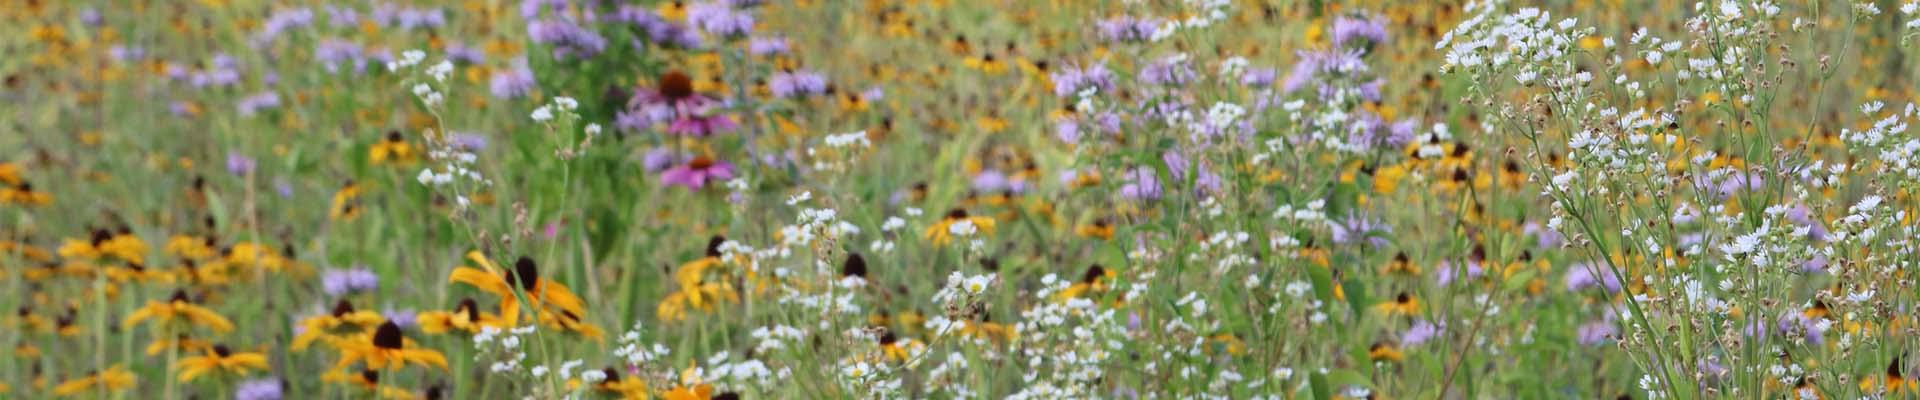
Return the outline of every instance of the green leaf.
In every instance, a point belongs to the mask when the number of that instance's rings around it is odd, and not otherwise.
[[[1503,288],[1507,291],[1515,291],[1524,289],[1538,271],[1531,269],[1525,269],[1517,272],[1506,278],[1503,284]]]
[[[1310,387],[1313,394],[1313,398],[1320,400],[1329,400],[1332,398],[1331,393],[1331,388],[1326,374],[1318,372],[1314,372],[1309,376]]]

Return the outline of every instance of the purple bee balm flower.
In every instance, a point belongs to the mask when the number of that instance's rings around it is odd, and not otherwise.
[[[705,2],[688,6],[686,13],[686,20],[688,24],[696,27],[712,35],[724,37],[744,37],[751,31],[754,24],[752,14],[737,10],[722,2]]]
[[[597,33],[580,25],[570,18],[548,18],[529,21],[526,28],[529,39],[538,44],[551,45],[553,57],[563,59],[572,57],[583,58],[590,58],[604,51],[607,45],[606,39]]]
[[[1334,46],[1341,46],[1352,44],[1362,47],[1383,44],[1388,40],[1388,32],[1386,28],[1386,20],[1378,17],[1361,18],[1355,17],[1343,16],[1335,19],[1332,25],[1332,38]],[[1356,42],[1356,39],[1365,39],[1365,42]]]
[[[135,46],[131,47],[124,45],[115,45],[109,49],[108,53],[110,58],[117,62],[125,63],[139,60],[145,58],[146,52],[144,48]]]
[[[534,75],[524,59],[517,59],[513,64],[512,68],[494,72],[490,80],[489,87],[491,93],[495,98],[504,99],[518,98],[527,95],[536,85]]]
[[[642,164],[644,170],[651,173],[665,170],[677,164],[681,163],[684,157],[672,149],[665,147],[660,147],[649,150],[643,155]]]
[[[329,5],[324,7],[328,15],[328,25],[335,28],[342,28],[351,27],[359,23],[359,16],[357,10],[350,7],[340,7]]]
[[[1604,264],[1578,263],[1569,267],[1565,280],[1565,285],[1569,291],[1577,292],[1598,286],[1603,286],[1608,293],[1618,293],[1621,288],[1621,284],[1617,277]]]
[[[520,7],[521,17],[530,19],[539,16],[543,10],[557,13],[562,12],[567,8],[569,0],[522,0]]]
[[[1300,59],[1295,64],[1289,75],[1283,83],[1283,89],[1287,92],[1294,92],[1317,77],[1333,75],[1348,75],[1366,72],[1370,69],[1360,57],[1364,54],[1357,50],[1323,50],[1319,51],[1304,51],[1296,53]]]
[[[1558,248],[1563,243],[1561,235],[1557,232],[1537,222],[1528,222],[1522,227],[1523,233],[1534,238],[1537,248],[1546,249]]]
[[[480,49],[460,43],[453,43],[446,46],[447,57],[450,61],[466,64],[478,64],[484,62],[484,52]]]
[[[323,273],[322,278],[323,289],[329,296],[339,296],[347,293],[359,291],[369,291],[378,289],[379,277],[370,270],[364,267],[356,267],[351,269],[339,270],[330,270]]]
[[[279,400],[283,398],[283,389],[279,379],[271,378],[263,378],[242,382],[234,389],[233,400]]]
[[[358,69],[364,68],[365,63],[361,59],[361,47],[355,43],[339,39],[329,38],[321,40],[314,50],[314,57],[329,72],[338,72],[340,66],[353,61]]]
[[[676,166],[661,173],[661,181],[663,185],[676,186],[682,186],[692,190],[701,189],[711,182],[725,180],[733,178],[735,173],[734,166],[730,163],[705,157],[696,157],[685,164]]]
[[[1383,236],[1392,233],[1392,227],[1378,221],[1359,214],[1350,214],[1338,221],[1329,221],[1333,240],[1337,244],[1363,243],[1374,248],[1386,247],[1390,242]],[[1477,262],[1473,267],[1478,269]]]
[[[484,150],[488,145],[488,138],[482,134],[466,132],[453,132],[449,138],[449,142],[457,149],[471,152]]]
[[[1401,335],[1401,340],[1402,345],[1410,347],[1419,345],[1428,341],[1438,336],[1444,328],[1426,320],[1422,319],[1416,321],[1408,330]]]
[[[1829,261],[1825,255],[1816,254],[1800,264],[1800,271],[1811,274],[1823,273],[1826,271]]]
[[[1156,171],[1149,168],[1136,168],[1131,169],[1124,175],[1128,183],[1123,184],[1119,190],[1121,196],[1127,200],[1142,201],[1148,201],[1160,199],[1162,194]]]
[[[1189,62],[1183,58],[1173,57],[1167,57],[1150,64],[1141,70],[1137,79],[1142,83],[1151,85],[1182,86],[1193,81],[1197,78],[1197,74],[1192,68]]]
[[[436,8],[427,9],[415,8],[409,8],[398,11],[394,16],[394,22],[397,27],[404,29],[431,28],[441,27],[445,24],[444,10]]]
[[[238,176],[244,176],[252,172],[256,166],[256,161],[242,153],[235,151],[229,151],[226,160],[226,169],[232,174]]]
[[[1153,32],[1157,29],[1159,22],[1151,19],[1141,19],[1128,16],[1122,16],[1097,22],[1096,26],[1104,40],[1111,42],[1144,42],[1151,38]]]
[[[89,7],[78,11],[78,19],[85,25],[91,27],[98,27],[103,21],[102,14],[95,8]]]
[[[314,12],[309,8],[292,8],[278,10],[271,15],[261,25],[259,30],[249,39],[251,44],[257,47],[269,44],[276,39],[285,31],[311,25],[314,18]]]
[[[1005,174],[998,171],[989,169],[976,174],[972,177],[970,186],[973,191],[985,193],[995,193],[1005,191],[1009,189],[1010,185],[1009,179]]]
[[[236,106],[238,114],[242,116],[249,116],[263,110],[277,108],[281,103],[276,93],[271,91],[266,91],[242,98]]]
[[[769,89],[775,97],[781,98],[800,97],[824,93],[827,86],[826,78],[820,74],[804,70],[797,71],[782,71],[774,73],[768,83]]]
[[[398,326],[404,329],[410,329],[417,326],[417,312],[412,310],[396,309],[389,307],[384,309],[381,313],[388,321],[392,321]]]
[[[1076,66],[1069,66],[1049,75],[1054,84],[1054,91],[1057,97],[1071,97],[1086,89],[1092,88],[1099,92],[1112,92],[1114,85],[1112,72],[1102,64],[1095,64],[1084,67]]]
[[[752,38],[749,42],[749,52],[754,55],[761,56],[789,54],[790,50],[788,42],[785,37],[773,37],[769,38]]]
[[[1443,261],[1435,270],[1436,283],[1443,287],[1448,286],[1457,279],[1457,275],[1461,272],[1456,270],[1452,263]],[[1466,278],[1472,279],[1481,277],[1484,273],[1484,269],[1481,262],[1475,261],[1467,261],[1464,267]]]
[[[1079,122],[1073,118],[1062,118],[1056,121],[1055,128],[1055,137],[1062,142],[1071,144],[1079,142],[1080,136]]]
[[[1250,87],[1259,88],[1264,88],[1271,87],[1276,79],[1277,71],[1272,68],[1257,68],[1246,71],[1242,76],[1242,84]]]
[[[1576,334],[1578,343],[1590,346],[1604,344],[1613,341],[1614,337],[1618,336],[1616,324],[1613,321],[1605,320],[1595,321],[1584,324],[1579,327]]]

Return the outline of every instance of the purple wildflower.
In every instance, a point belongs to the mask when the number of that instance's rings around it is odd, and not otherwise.
[[[320,40],[314,51],[314,57],[329,72],[338,72],[340,66],[349,62],[353,62],[357,71],[364,69],[365,63],[361,55],[361,47],[353,42],[334,38]]]
[[[1158,200],[1162,195],[1162,191],[1158,181],[1157,173],[1152,168],[1131,168],[1124,176],[1128,182],[1122,185],[1119,191],[1123,198],[1136,201],[1151,200]]]
[[[659,147],[650,150],[644,153],[642,160],[643,169],[648,172],[659,172],[671,167],[682,162],[685,157],[672,149],[667,147]]]
[[[1197,74],[1185,58],[1178,56],[1173,56],[1160,59],[1142,69],[1137,79],[1142,83],[1151,85],[1182,86],[1193,81],[1197,78]]]
[[[705,157],[697,157],[685,164],[676,166],[661,173],[661,184],[671,186],[682,186],[692,190],[697,190],[703,188],[710,182],[730,179],[734,177],[735,170],[732,164],[722,160],[716,160]]]
[[[511,68],[494,72],[489,83],[490,92],[495,98],[504,99],[511,99],[525,96],[533,90],[536,84],[534,76],[525,59],[516,59]]]
[[[242,153],[235,151],[229,151],[226,158],[226,167],[229,173],[238,176],[244,176],[253,172],[256,166],[256,161]]]
[[[526,30],[529,38],[535,43],[553,46],[552,53],[555,58],[563,59],[572,57],[583,58],[590,58],[604,51],[607,45],[606,39],[597,33],[582,26],[570,18],[547,18],[528,21]]]
[[[1328,222],[1331,228],[1333,241],[1337,244],[1350,244],[1363,242],[1374,248],[1386,247],[1390,243],[1384,236],[1393,232],[1391,227],[1379,221],[1360,214],[1350,214],[1340,220]]]
[[[1604,287],[1608,293],[1618,293],[1621,288],[1621,283],[1605,264],[1578,263],[1569,267],[1565,280],[1565,285],[1569,291],[1577,292],[1598,286]]]
[[[370,270],[364,267],[356,267],[351,269],[339,270],[328,270],[322,274],[322,283],[324,292],[331,296],[339,296],[350,292],[374,290],[378,288],[379,277]]]
[[[285,31],[311,25],[315,15],[311,9],[302,7],[278,10],[269,16],[261,25],[258,31],[249,39],[251,44],[256,47],[260,47],[270,44]]]
[[[235,388],[233,399],[238,400],[279,400],[283,398],[283,388],[279,379],[269,378],[244,381]]]
[[[351,27],[359,23],[359,16],[357,10],[350,7],[340,7],[329,5],[324,7],[328,15],[328,25],[335,28],[342,28]]]
[[[769,89],[775,97],[783,98],[800,97],[824,93],[827,86],[826,78],[820,74],[804,70],[793,71],[787,70],[774,73],[768,83]]]
[[[1384,44],[1388,39],[1388,33],[1386,27],[1386,20],[1378,17],[1362,18],[1356,17],[1342,16],[1336,18],[1332,25],[1332,39],[1334,46],[1343,46],[1352,42],[1356,39],[1366,39],[1366,43],[1357,43],[1362,47]]]
[[[754,55],[758,56],[779,55],[791,53],[787,39],[784,37],[758,38],[749,39],[749,52]]]
[[[1100,92],[1112,92],[1114,85],[1112,72],[1106,68],[1104,64],[1095,64],[1087,66],[1069,66],[1049,75],[1054,84],[1054,93],[1059,97],[1069,97],[1090,88]]]
[[[698,28],[712,35],[724,37],[744,37],[753,29],[754,19],[750,13],[734,9],[725,3],[717,2],[705,2],[688,6],[686,13],[686,20],[688,24]]]
[[[1156,20],[1148,19],[1141,19],[1128,16],[1122,16],[1098,22],[1097,27],[1103,39],[1112,42],[1143,42],[1149,40],[1159,24]]]
[[[1421,319],[1415,321],[1413,325],[1405,332],[1401,336],[1401,344],[1408,347],[1415,346],[1426,342],[1438,336],[1444,328],[1426,320]]]
[[[242,116],[249,116],[263,110],[276,108],[280,105],[280,101],[276,93],[271,91],[265,91],[242,98],[236,106],[238,114]]]
[[[1582,345],[1597,345],[1606,343],[1612,341],[1614,337],[1618,336],[1616,324],[1612,321],[1608,320],[1603,320],[1586,323],[1577,328],[1577,341]]]

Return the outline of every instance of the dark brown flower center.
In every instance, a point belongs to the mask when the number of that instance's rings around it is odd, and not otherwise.
[[[668,100],[680,100],[690,98],[695,94],[693,84],[693,80],[687,75],[678,71],[668,71],[659,78],[658,92]]]
[[[400,327],[392,321],[388,321],[381,324],[376,330],[372,339],[372,342],[375,347],[381,349],[397,350],[404,347],[404,339]]]

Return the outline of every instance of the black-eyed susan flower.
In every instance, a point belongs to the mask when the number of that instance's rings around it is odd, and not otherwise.
[[[502,270],[478,252],[470,252],[467,257],[480,267],[458,267],[450,274],[449,281],[463,283],[496,296],[500,299],[501,318],[509,325],[516,325],[521,317],[515,288],[532,303],[535,320],[543,325],[577,333],[590,337],[599,337],[599,330],[585,321],[586,314],[583,301],[565,285],[550,279],[542,279],[538,274],[538,266],[531,258],[523,256],[516,260],[512,271]]]
[[[213,345],[209,342],[194,338],[184,333],[171,338],[161,338],[153,340],[145,349],[145,354],[149,356],[157,356],[162,355],[171,350],[186,353],[190,353],[199,352]]]
[[[210,373],[223,373],[238,376],[243,376],[254,370],[264,370],[268,368],[267,357],[261,352],[235,352],[223,345],[213,345],[205,350],[203,355],[187,357],[180,360],[175,366],[179,370],[178,381],[183,382],[190,382],[200,376]]]
[[[717,237],[710,241],[704,256],[681,265],[672,273],[679,290],[665,297],[656,308],[656,313],[659,318],[666,321],[685,320],[688,308],[704,312],[712,310],[715,304],[722,301],[739,303],[739,294],[726,279],[709,279],[708,274],[717,272],[722,265],[718,245],[724,242],[723,238]],[[859,269],[864,272],[864,260],[862,260]]]
[[[504,330],[512,327],[512,322],[498,314],[491,314],[481,311],[473,299],[468,298],[460,301],[452,311],[428,311],[417,314],[415,320],[423,332],[431,334],[438,334],[456,330],[468,333],[477,333],[488,327]]]
[[[395,165],[400,166],[411,164],[419,156],[417,149],[410,143],[406,141],[399,131],[389,131],[382,140],[369,147],[369,162],[374,165]]]
[[[1398,362],[1404,360],[1404,355],[1395,343],[1388,341],[1378,341],[1369,347],[1368,354],[1369,359],[1374,362]]]
[[[78,378],[71,379],[61,383],[53,388],[52,393],[58,396],[75,396],[88,395],[96,397],[102,397],[107,394],[123,392],[134,387],[137,381],[134,374],[126,370],[124,366],[116,364],[103,371],[97,371]]]
[[[1076,228],[1075,233],[1080,236],[1090,238],[1095,238],[1103,240],[1110,240],[1114,234],[1115,228],[1113,224],[1106,218],[1098,218],[1088,224],[1082,225]]]
[[[950,211],[938,222],[929,226],[923,233],[923,237],[932,243],[937,245],[949,243],[955,237],[965,237],[981,233],[991,235],[995,228],[995,221],[992,217],[970,216],[965,210],[956,208]]]
[[[1915,380],[1905,377],[1904,368],[1901,357],[1896,356],[1889,364],[1883,374],[1871,375],[1862,378],[1859,384],[1862,392],[1870,394],[1885,394],[1900,395],[1913,390],[1916,384]]]
[[[1376,306],[1378,310],[1389,315],[1404,316],[1416,315],[1419,311],[1420,304],[1418,299],[1407,292],[1401,292],[1391,301],[1382,303]]]
[[[710,400],[714,398],[714,387],[708,384],[696,384],[694,385],[681,385],[667,391],[662,394],[663,400]]]
[[[1422,271],[1418,265],[1410,261],[1409,257],[1403,252],[1399,252],[1384,266],[1383,271],[1386,275],[1406,277],[1417,277],[1421,275]]]
[[[344,384],[362,391],[369,397],[393,400],[411,400],[416,398],[413,392],[401,387],[381,384],[381,376],[378,370],[367,369],[356,372],[349,372],[342,370],[330,371],[322,376],[323,382]]]
[[[448,368],[444,355],[437,351],[412,345],[404,336],[399,326],[391,321],[386,321],[378,326],[370,335],[362,335],[359,340],[345,341],[341,349],[343,355],[336,365],[336,369],[344,368],[358,362],[370,370],[398,369],[408,364],[437,367],[443,370]]]
[[[53,203],[53,195],[43,191],[37,191],[31,183],[25,182],[20,182],[16,184],[0,185],[0,204],[12,204],[26,206],[44,206]]]
[[[349,180],[334,194],[331,200],[329,211],[329,218],[335,220],[350,220],[359,215],[360,209],[359,198],[362,189],[354,182]]]
[[[144,306],[128,316],[122,324],[130,327],[145,321],[151,320],[168,332],[181,332],[172,328],[183,326],[198,326],[205,327],[217,333],[231,332],[235,327],[228,319],[211,310],[193,303],[183,291],[176,291],[166,302],[150,301]]]
[[[641,400],[648,399],[650,395],[647,383],[642,377],[634,376],[624,376],[615,368],[609,367],[600,371],[604,376],[601,381],[594,383],[594,389],[623,400]]]
[[[307,318],[300,322],[301,331],[294,339],[289,348],[296,351],[304,350],[315,341],[324,339],[338,347],[341,342],[350,341],[370,332],[385,321],[384,316],[372,311],[356,310],[351,303],[343,299],[336,303],[334,307],[327,313]]]

